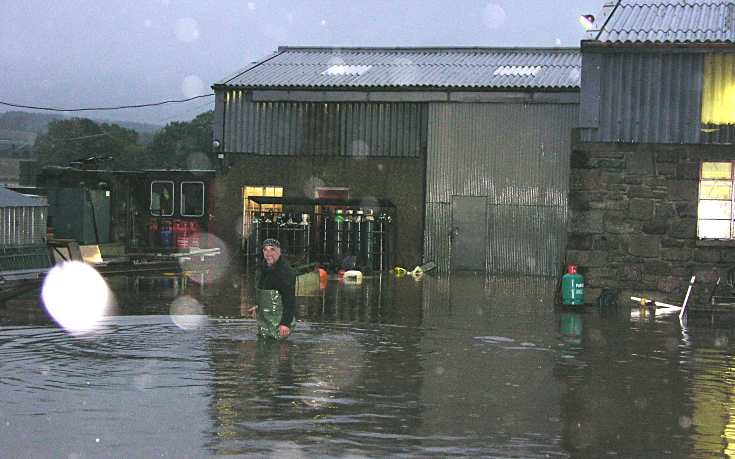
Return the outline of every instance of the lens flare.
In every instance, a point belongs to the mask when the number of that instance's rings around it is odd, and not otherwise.
[[[204,308],[195,298],[185,295],[175,299],[171,305],[170,310],[170,317],[174,324],[184,330],[194,330],[205,326],[208,322],[208,318],[204,313]]]
[[[182,93],[185,97],[189,98],[198,96],[205,93],[205,84],[199,76],[195,75],[188,75],[183,79],[181,87]]]
[[[200,35],[198,22],[194,19],[190,17],[186,17],[178,20],[176,24],[175,33],[177,38],[181,41],[186,43],[190,43],[198,40]]]
[[[207,256],[199,260],[195,255],[192,259],[195,268],[193,271],[195,273],[204,268],[206,272],[203,280],[210,282],[221,279],[227,272],[232,265],[233,261],[227,246],[223,241],[212,233],[204,232],[199,233],[201,248],[219,248],[219,253],[211,257]],[[187,265],[188,262],[181,261],[181,267],[183,271],[192,271],[192,266]],[[199,274],[192,274],[188,279],[197,283],[202,280]]]
[[[100,321],[107,313],[111,300],[111,293],[106,282],[98,272],[88,264],[77,261],[70,261],[58,265],[51,269],[44,281],[41,294],[44,305],[49,314],[62,328],[71,333],[80,333],[93,330],[98,327]]]
[[[506,13],[502,6],[498,4],[492,2],[487,4],[484,10],[483,15],[483,22],[485,26],[489,29],[497,29],[501,27],[505,24],[507,17]]]
[[[203,170],[212,169],[212,165],[210,160],[205,153],[201,152],[195,152],[188,155],[186,160],[188,169],[195,170]]]

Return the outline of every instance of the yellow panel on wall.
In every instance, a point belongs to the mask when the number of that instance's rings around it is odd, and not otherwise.
[[[704,57],[704,73],[702,95],[702,116],[701,123],[706,124],[735,124],[735,54],[709,54]]]

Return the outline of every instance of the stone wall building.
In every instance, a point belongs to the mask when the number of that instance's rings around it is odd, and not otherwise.
[[[676,4],[652,1],[643,3],[623,0],[605,10],[591,39],[582,42],[582,78],[580,100],[580,121],[572,148],[569,203],[570,211],[567,263],[578,264],[587,284],[588,301],[593,303],[604,289],[616,290],[626,302],[629,296],[643,296],[681,305],[692,275],[698,280],[693,291],[695,303],[707,304],[718,277],[726,280],[728,271],[735,265],[735,233],[733,225],[733,199],[735,158],[732,110],[728,109],[727,89],[734,83],[735,27],[729,17],[730,5],[715,3]],[[720,26],[711,28],[710,19]]]

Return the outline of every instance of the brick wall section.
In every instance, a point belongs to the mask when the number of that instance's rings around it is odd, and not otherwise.
[[[730,160],[734,158],[733,147],[705,145],[663,145],[574,143],[571,158],[569,206],[570,212],[566,261],[577,265],[586,282],[585,301],[593,304],[603,289],[614,289],[619,293],[618,302],[623,305],[632,296],[643,296],[674,304],[682,303],[692,274],[698,276],[692,298],[693,304],[708,305],[711,290],[720,274],[726,279],[726,269],[735,266],[735,243],[716,241],[699,241],[696,237],[699,166],[701,161]]]

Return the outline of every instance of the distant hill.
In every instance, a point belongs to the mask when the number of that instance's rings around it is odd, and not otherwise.
[[[38,134],[34,132],[13,130],[0,128],[0,142],[13,143],[13,144],[22,145],[24,144],[33,145],[35,141]]]
[[[16,111],[11,111],[0,114],[0,129],[11,131],[19,131],[37,134],[45,134],[47,131],[47,126],[49,122],[60,119],[64,119],[62,115],[35,113]]]
[[[145,123],[123,121],[117,120],[102,119],[90,118],[97,123],[115,124],[125,128],[134,130],[141,134],[151,134],[163,128],[163,126]]]
[[[0,113],[0,129],[2,130],[27,132],[37,134],[45,134],[47,131],[47,126],[49,122],[60,119],[71,118],[71,116],[52,114],[17,111],[9,111],[4,113]],[[143,123],[122,121],[114,120],[89,118],[98,123],[116,124],[122,127],[137,131],[144,138],[151,137],[144,134],[151,134],[162,128],[162,126]]]

